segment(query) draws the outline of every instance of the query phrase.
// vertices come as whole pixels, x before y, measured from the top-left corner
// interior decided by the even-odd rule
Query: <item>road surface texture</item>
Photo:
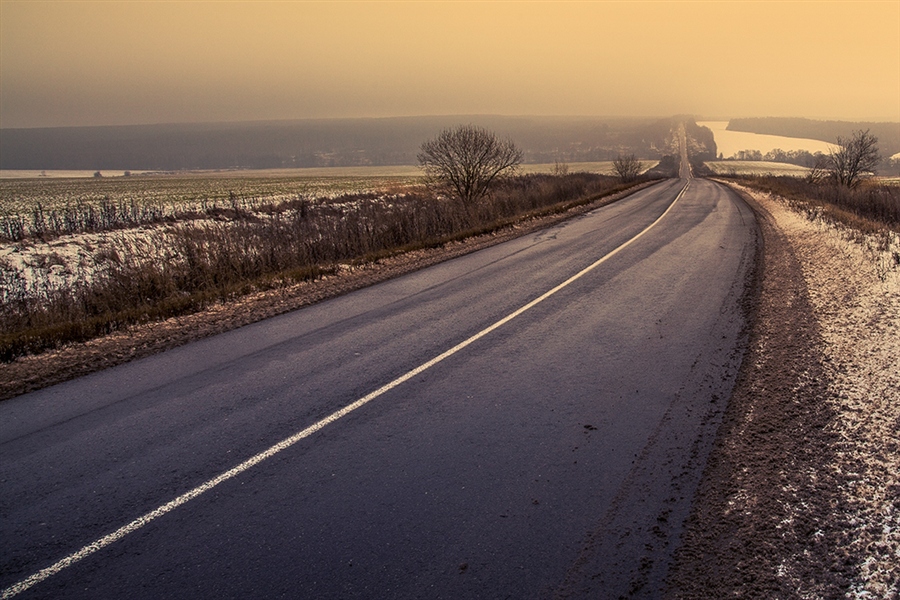
[[[403,277],[173,350],[0,403],[0,585],[6,598],[439,598],[652,597],[659,594],[744,352],[744,298],[757,250],[756,220],[747,206],[724,186],[704,180],[669,180],[570,221]]]

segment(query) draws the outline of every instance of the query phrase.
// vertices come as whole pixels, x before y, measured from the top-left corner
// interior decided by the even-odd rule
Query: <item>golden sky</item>
[[[137,1],[70,1],[0,0],[0,127],[20,127],[340,117],[463,114],[668,116],[687,113],[705,117],[776,116],[900,121],[900,0],[837,2],[658,1],[654,2],[453,2]]]

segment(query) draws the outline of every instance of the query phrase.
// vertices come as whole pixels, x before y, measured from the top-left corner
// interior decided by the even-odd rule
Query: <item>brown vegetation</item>
[[[900,323],[900,236],[879,221],[860,218],[820,197],[834,191],[793,180],[790,199],[774,192],[749,189],[773,178],[747,179],[736,187],[756,210],[765,248],[757,278],[747,354],[706,469],[669,576],[667,598],[900,598],[900,503],[898,424],[900,417],[900,375],[896,368]]]
[[[623,183],[634,181],[639,175],[642,169],[641,163],[634,154],[622,155],[621,153],[614,161],[613,168]]]
[[[830,154],[829,159],[832,175],[838,183],[849,188],[854,188],[858,186],[863,176],[874,171],[881,160],[877,145],[878,139],[869,132],[870,131],[855,131],[850,138],[837,137],[837,146]]]
[[[873,233],[887,229],[896,232],[900,232],[900,187],[880,184],[875,180],[866,181],[854,189],[850,189],[827,180],[818,182],[800,178],[785,176],[761,176],[757,177],[741,177],[739,182],[754,189],[782,197],[791,202],[792,206],[812,216],[819,216],[832,222],[847,225],[866,233]]]
[[[424,171],[429,185],[450,193],[469,205],[486,196],[492,184],[508,174],[513,174],[523,159],[523,153],[512,141],[499,139],[494,133],[473,125],[462,125],[455,128],[445,129],[436,137],[423,143],[417,158]]]
[[[28,283],[14,271],[0,268],[0,332],[0,359],[5,361],[75,341],[82,341],[136,324],[194,312],[213,303],[255,291],[269,289],[333,272],[342,264],[359,264],[418,248],[426,248],[501,228],[522,217],[556,213],[623,189],[615,177],[578,173],[563,177],[528,175],[499,183],[488,197],[472,207],[453,199],[438,199],[422,191],[387,197],[375,194],[356,194],[315,202],[301,199],[245,210],[220,211],[217,219],[197,219],[167,227],[166,247],[161,249],[136,242],[104,260],[103,269],[63,289],[48,281]]]

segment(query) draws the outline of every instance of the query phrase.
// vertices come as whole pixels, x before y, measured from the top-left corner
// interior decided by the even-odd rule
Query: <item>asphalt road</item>
[[[657,596],[742,356],[742,297],[756,249],[756,223],[749,209],[723,186],[703,180],[669,180],[561,225],[304,309],[0,404],[0,587],[19,598],[507,598]],[[315,424],[315,428],[249,464],[241,463]],[[321,420],[361,398],[368,402],[322,426]],[[581,272],[577,278],[519,314],[520,309]],[[611,257],[603,258],[655,222],[648,231]],[[237,466],[221,483],[209,481]]]

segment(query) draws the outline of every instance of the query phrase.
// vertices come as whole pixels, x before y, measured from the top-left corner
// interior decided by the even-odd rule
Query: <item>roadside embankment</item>
[[[657,182],[649,181],[636,184],[625,190],[606,195],[572,199],[555,207],[510,220],[484,233],[430,247],[389,255],[359,264],[348,262],[339,265],[335,272],[319,278],[249,294],[230,300],[218,302],[198,312],[177,316],[161,321],[137,324],[88,341],[67,344],[59,348],[20,357],[10,362],[0,362],[0,400],[8,398],[166,350],[205,337],[233,329],[398,276],[532,232],[616,201]]]
[[[900,238],[896,234],[868,235],[792,210],[785,200],[730,183],[758,212],[765,248],[759,275],[754,325],[739,379],[701,484],[669,581],[669,596],[676,598],[900,598],[900,334]]]

